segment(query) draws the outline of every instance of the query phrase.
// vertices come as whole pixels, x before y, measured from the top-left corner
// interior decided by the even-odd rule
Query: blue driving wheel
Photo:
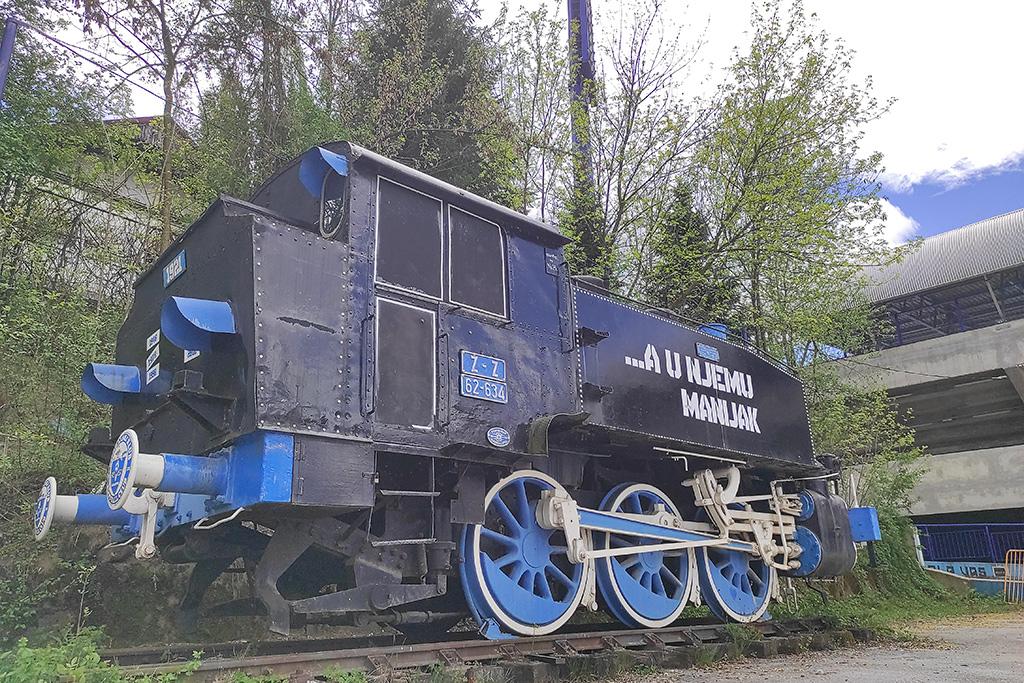
[[[686,606],[693,589],[695,573],[695,558],[692,550],[652,551],[618,555],[600,558],[596,561],[597,583],[600,593],[610,613],[629,627],[659,628],[674,622]],[[601,510],[631,514],[654,514],[658,505],[664,506],[667,512],[679,516],[666,494],[647,484],[623,484],[613,488],[601,502]],[[648,538],[618,534],[603,533],[594,535],[595,549],[623,549],[659,542]]]
[[[757,621],[764,615],[773,594],[777,576],[776,570],[760,558],[740,551],[712,547],[698,548],[697,557],[700,588],[703,602],[708,605],[714,615],[724,621],[734,621],[745,623]]]
[[[461,575],[464,593],[471,613],[487,635],[493,633],[487,621],[492,620],[502,631],[525,636],[544,635],[558,629],[572,616],[582,599],[591,567],[590,563],[574,564],[568,560],[564,534],[560,531],[545,529],[538,524],[536,513],[537,502],[544,491],[561,488],[555,480],[540,472],[522,470],[498,482],[485,497],[485,522],[481,525],[465,525],[461,537]]]

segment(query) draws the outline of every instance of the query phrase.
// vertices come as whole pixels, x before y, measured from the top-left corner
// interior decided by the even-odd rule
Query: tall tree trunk
[[[175,127],[173,116],[174,100],[174,83],[176,75],[176,56],[163,2],[161,2],[161,33],[164,58],[164,69],[163,88],[164,102],[162,124],[162,161],[160,179],[159,201],[161,208],[161,228],[160,249],[161,253],[170,246],[173,237],[171,219],[171,195],[172,161]]]

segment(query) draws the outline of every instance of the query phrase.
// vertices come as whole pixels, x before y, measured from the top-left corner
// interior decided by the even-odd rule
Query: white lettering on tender
[[[683,416],[711,423],[761,434],[761,430],[757,421],[758,408],[720,398],[714,398],[698,392],[690,392],[681,387],[682,409]]]
[[[719,394],[726,394],[749,399],[754,398],[754,389],[751,375],[705,359],[683,355],[670,349],[664,349],[665,370],[667,375],[674,379],[681,379],[685,368],[686,381],[693,385],[713,390],[714,396],[695,391],[681,390],[683,416],[711,423],[760,434],[761,432],[757,419],[758,408],[724,398]],[[658,374],[662,373],[658,349],[652,344],[647,344],[642,360],[625,355],[626,365]]]

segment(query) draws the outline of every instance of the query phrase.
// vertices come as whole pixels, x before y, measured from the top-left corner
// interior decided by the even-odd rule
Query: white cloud
[[[899,208],[886,199],[881,198],[881,204],[886,215],[886,219],[883,229],[883,235],[890,245],[896,245],[904,243],[916,235],[919,227],[918,222],[906,214]]]
[[[857,52],[853,61],[859,77],[873,76],[878,99],[899,98],[887,115],[867,129],[865,147],[885,154],[885,186],[900,191],[926,179],[952,186],[980,173],[1024,159],[1024,126],[1019,124],[1024,105],[1024,88],[1020,88],[1020,26],[1024,25],[1024,3],[995,0],[935,0],[931,2],[805,0],[806,11],[817,13],[822,28]],[[696,95],[707,91],[707,83],[719,80],[735,46],[749,41],[748,29],[751,4],[748,0],[692,0],[665,4],[672,21],[680,25],[679,40],[692,43],[704,37],[700,63],[688,84]],[[598,18],[618,12],[621,4],[606,0],[591,0]],[[485,18],[495,17],[501,0],[484,0]],[[542,5],[545,0],[509,0],[510,7]],[[548,0],[564,15],[565,1]],[[598,40],[606,39],[599,21]]]

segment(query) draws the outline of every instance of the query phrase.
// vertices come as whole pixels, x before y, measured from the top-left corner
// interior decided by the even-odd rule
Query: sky
[[[856,79],[873,78],[875,95],[881,100],[895,98],[888,113],[865,130],[865,148],[884,154],[883,205],[887,214],[885,233],[891,243],[902,243],[915,236],[927,236],[1024,207],[1024,87],[1020,86],[1024,60],[1019,34],[1024,22],[1024,3],[1016,0],[866,0],[805,0],[806,11],[817,14],[818,25],[855,52],[853,65]],[[701,44],[683,86],[696,95],[708,95],[721,80],[735,48],[749,46],[750,0],[663,0],[665,18],[683,46]],[[595,16],[596,41],[609,41],[622,12],[641,0],[591,0]],[[564,18],[567,0],[479,0],[483,21],[492,22],[506,3],[511,12],[546,4]],[[137,91],[136,108],[140,115],[160,111],[159,100]],[[73,29],[65,38],[80,43],[81,32]]]
[[[884,154],[883,197],[887,214],[886,237],[895,244],[917,236],[927,236],[995,215],[1024,207],[1024,87],[1020,87],[1024,56],[1020,46],[1020,28],[1024,23],[1024,3],[1008,0],[861,0],[852,3],[835,0],[805,0],[805,9],[818,15],[819,26],[855,52],[854,69],[857,78],[873,77],[875,94],[880,100],[896,98],[888,113],[865,130],[865,147]],[[700,94],[721,78],[735,47],[749,45],[749,0],[667,0],[664,10],[682,42],[704,42],[686,84]],[[602,25],[613,24],[625,3],[621,0],[592,0],[597,42],[608,39]],[[502,0],[479,0],[486,20],[497,16]],[[546,0],[506,0],[512,12],[522,5],[532,9]],[[547,0],[546,4],[565,14],[565,0]]]

